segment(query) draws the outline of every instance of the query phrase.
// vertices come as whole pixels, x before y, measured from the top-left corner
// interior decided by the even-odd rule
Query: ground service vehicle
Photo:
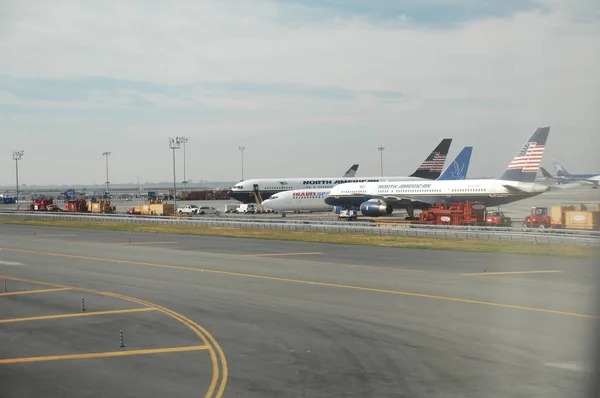
[[[351,221],[357,220],[358,216],[358,212],[355,210],[341,210],[339,214],[338,218],[342,220]]]
[[[54,204],[52,199],[36,199],[31,202],[30,206],[30,210],[33,211],[59,211],[59,207]]]
[[[206,214],[214,214],[218,215],[219,213],[219,212],[216,208],[207,206],[200,206],[198,209],[197,214],[203,215]]]
[[[179,214],[187,214],[192,215],[197,214],[199,213],[199,209],[198,206],[194,205],[186,205],[182,207],[179,207],[177,210],[178,215]]]
[[[532,207],[531,210],[530,215],[526,216],[522,224],[522,228],[536,228],[543,229],[551,227],[551,218],[548,212],[547,207]]]
[[[504,226],[509,227],[513,226],[511,218],[504,215],[504,213],[499,211],[487,211],[485,219],[485,224],[492,226]]]
[[[442,203],[436,207],[431,207],[427,210],[422,211],[419,217],[419,224],[446,225],[485,225],[485,207],[482,203],[472,202],[456,202],[454,203]]]
[[[237,213],[250,213],[252,214],[257,212],[257,206],[254,204],[240,204],[234,212]]]
[[[226,213],[231,213],[236,211],[239,206],[236,204],[228,204],[224,206],[223,211]]]

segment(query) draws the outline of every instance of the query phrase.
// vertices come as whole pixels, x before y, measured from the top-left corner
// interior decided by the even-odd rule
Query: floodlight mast
[[[180,146],[181,142],[179,137],[174,137],[176,138],[169,138],[169,148],[172,149],[173,153],[173,184],[174,190],[173,194],[174,204],[174,210],[176,213],[177,209],[177,201],[176,194],[177,196],[176,185],[176,169],[175,154],[175,150],[180,149]]]
[[[110,194],[109,187],[110,182],[109,181],[109,171],[108,160],[108,156],[112,153],[110,152],[104,152],[103,155],[106,159],[106,192],[108,196]]]
[[[20,208],[19,199],[19,177],[18,162],[21,160],[24,153],[24,149],[20,151],[13,151],[13,160],[15,160],[16,183],[16,194],[17,210],[21,209]]]
[[[245,180],[244,179],[244,152],[246,148],[243,146],[238,146],[239,151],[240,149],[241,155],[241,181]]]
[[[189,141],[190,137],[176,137],[180,140],[178,141],[183,144],[183,182],[182,180],[183,188],[184,193],[186,190],[187,184],[188,182],[186,178],[186,143]]]
[[[380,152],[380,173],[383,178],[383,152],[385,149],[386,148],[382,145],[381,145],[377,148]]]

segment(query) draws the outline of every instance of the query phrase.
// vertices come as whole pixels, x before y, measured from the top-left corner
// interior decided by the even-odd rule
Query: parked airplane
[[[539,167],[542,174],[547,180],[554,181],[560,184],[569,182],[573,183],[576,182],[589,183],[593,184],[593,188],[598,188],[600,184],[600,174],[570,174],[561,164],[554,160],[554,165],[557,175],[555,176],[551,175],[544,167]]]
[[[275,194],[261,203],[264,207],[280,213],[305,211],[320,212],[331,211],[334,207],[325,203],[324,198],[331,192],[329,187],[324,189],[307,189],[283,191]],[[456,157],[437,180],[462,180],[466,178],[468,170],[473,147],[465,147]]]
[[[342,177],[355,177],[359,166],[359,164],[355,164],[350,167]]]
[[[420,181],[424,179],[435,179],[439,177],[443,169],[452,139],[443,139],[440,143],[411,176],[407,177],[365,177],[361,178],[349,177],[318,177],[296,178],[278,178],[245,180],[237,184],[229,190],[228,196],[244,203],[253,203],[256,201],[254,192],[258,190],[263,200],[270,198],[273,194],[284,191],[303,189],[321,189],[330,188],[338,184],[353,182],[367,182],[388,181],[411,180]]]
[[[453,181],[438,181],[415,183],[374,182],[341,184],[334,187],[324,200],[329,205],[346,207],[359,206],[363,215],[370,216],[382,216],[391,214],[394,209],[406,209],[410,218],[414,217],[414,209],[426,209],[435,204],[455,202],[481,202],[488,206],[496,206],[513,202],[540,194],[549,190],[547,186],[533,182],[542,159],[550,127],[545,127],[537,129],[501,176],[495,179],[488,179]]]

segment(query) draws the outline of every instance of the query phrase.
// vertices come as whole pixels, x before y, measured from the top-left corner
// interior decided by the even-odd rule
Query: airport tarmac
[[[263,397],[584,397],[593,370],[591,360],[600,312],[596,300],[597,262],[592,260],[335,245],[210,237],[0,225],[0,283],[7,280],[8,292],[0,291],[0,339],[11,343],[0,345],[0,395],[14,397],[39,396],[53,397],[112,396],[200,396]],[[126,348],[119,347],[119,329],[124,331]],[[86,315],[82,315],[80,297],[85,296]]]

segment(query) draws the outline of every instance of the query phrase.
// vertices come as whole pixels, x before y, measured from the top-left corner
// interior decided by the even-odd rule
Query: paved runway
[[[581,397],[592,374],[591,354],[600,314],[596,301],[597,266],[596,261],[539,257],[399,249],[194,236],[132,233],[6,225],[0,227],[0,281],[7,280],[9,295],[0,290],[0,339],[11,344],[0,344],[0,396],[43,396],[68,397],[95,396],[100,392],[114,396],[166,395],[171,396],[219,396],[222,386],[226,397]],[[124,330],[126,347],[119,347],[119,330]],[[85,296],[86,315],[82,315],[80,299]]]

